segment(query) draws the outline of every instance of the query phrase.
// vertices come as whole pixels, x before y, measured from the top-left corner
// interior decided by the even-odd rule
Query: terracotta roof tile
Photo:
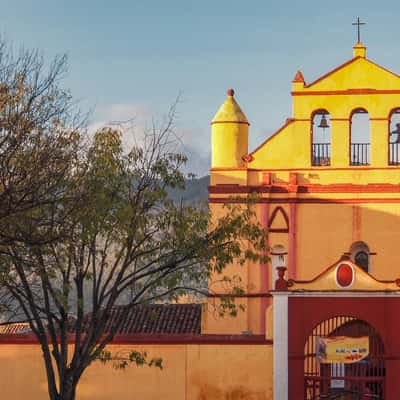
[[[30,328],[29,323],[12,323],[8,324],[2,325],[0,327],[0,334],[18,334],[30,332]]]
[[[120,328],[115,334],[201,334],[201,304],[152,304],[150,305],[141,305],[127,311],[123,311],[123,307],[115,307],[112,311],[111,315],[104,330],[107,332],[121,315],[122,312],[126,312],[123,317],[124,321]],[[30,332],[29,323],[14,323],[0,326],[0,334],[17,334]],[[71,332],[73,329],[73,318],[71,318]],[[86,316],[86,322],[90,319],[90,314]]]
[[[115,333],[120,334],[200,334],[201,328],[201,304],[152,304],[138,306],[125,312],[124,321],[120,329]],[[117,307],[113,309],[111,316],[108,321],[105,330],[108,331],[120,316],[123,311],[123,307]]]

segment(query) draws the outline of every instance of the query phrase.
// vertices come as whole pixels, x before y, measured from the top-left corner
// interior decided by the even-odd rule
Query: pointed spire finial
[[[301,71],[302,70],[298,70],[292,82],[298,82],[305,83],[304,77]]]
[[[237,102],[234,97],[235,91],[231,88],[229,88],[226,93],[227,93],[227,97],[210,124],[219,123],[234,123],[245,124],[250,125],[245,115]]]

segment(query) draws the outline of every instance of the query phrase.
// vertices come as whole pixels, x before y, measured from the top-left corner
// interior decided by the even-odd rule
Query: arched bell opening
[[[368,111],[363,108],[358,108],[353,110],[350,116],[350,164],[356,166],[363,166],[370,165],[370,119]]]
[[[352,244],[349,250],[352,261],[360,267],[367,273],[371,272],[371,266],[370,251],[369,247],[365,242],[359,241]]]
[[[385,365],[385,353],[383,341],[374,327],[367,322],[352,316],[344,316],[340,315],[323,321],[314,327],[305,344],[304,351],[304,366],[305,400],[323,399],[340,399],[345,400],[371,398],[383,400],[386,370]]]
[[[389,155],[389,165],[400,165],[400,108],[396,108],[392,110],[389,116],[389,133],[388,137]]]
[[[330,116],[329,112],[325,109],[318,109],[312,113],[311,120],[312,151],[311,158],[313,166],[329,166],[331,162],[331,139],[330,120]]]

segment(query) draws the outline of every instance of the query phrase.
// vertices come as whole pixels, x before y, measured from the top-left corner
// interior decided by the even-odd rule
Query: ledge
[[[266,339],[264,335],[249,335],[203,334],[118,334],[109,345],[136,344],[158,344],[162,345],[173,344],[207,344],[230,345],[245,345],[249,344],[256,345],[272,345],[272,340]],[[6,334],[0,335],[0,345],[16,344],[25,345],[40,345],[34,334],[29,333],[27,334]],[[69,341],[70,345],[74,343],[73,335],[72,334]]]

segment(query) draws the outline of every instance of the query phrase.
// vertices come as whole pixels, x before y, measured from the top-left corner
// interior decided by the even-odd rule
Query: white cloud
[[[199,177],[209,174],[209,170],[211,163],[211,153],[203,153],[198,151],[197,149],[190,146],[184,146],[181,151],[188,156],[188,162],[185,168],[185,172],[189,172],[193,173]]]
[[[95,112],[93,121],[88,127],[89,133],[93,134],[97,130],[106,126],[119,126],[124,133],[123,142],[125,148],[130,148],[133,144],[138,143],[143,139],[146,131],[154,124],[159,127],[165,119],[165,117],[157,115],[151,111],[150,107],[140,104],[118,103],[101,107]],[[208,174],[210,163],[209,138],[209,133],[207,135],[198,128],[188,127],[182,126],[182,122],[178,121],[177,126],[174,127],[174,132],[178,141],[176,151],[186,154],[188,158],[188,162],[185,168],[185,172],[192,172],[199,176],[203,176]]]
[[[101,107],[95,112],[94,121],[89,126],[89,131],[93,132],[102,127],[116,125],[128,126],[133,129],[137,130],[139,132],[144,130],[146,122],[150,120],[152,115],[150,109],[143,105],[137,104],[113,104]]]

